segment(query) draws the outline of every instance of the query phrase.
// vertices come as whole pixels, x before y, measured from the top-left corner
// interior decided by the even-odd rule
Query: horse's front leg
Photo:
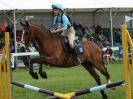
[[[47,73],[45,71],[44,72],[42,67],[43,65],[44,64],[49,65],[46,63],[41,64],[43,63],[39,64],[39,73],[41,77],[47,79]]]
[[[38,75],[37,72],[34,72],[33,64],[36,63],[42,64],[43,62],[44,60],[41,58],[34,58],[36,59],[32,59],[30,62],[29,67],[29,73],[34,79],[38,79]],[[41,75],[43,70],[42,69],[42,65],[39,67],[39,71],[41,72]],[[46,75],[45,71],[43,74],[44,79],[45,78],[48,78],[47,77],[45,74],[45,77],[44,76],[45,73]]]

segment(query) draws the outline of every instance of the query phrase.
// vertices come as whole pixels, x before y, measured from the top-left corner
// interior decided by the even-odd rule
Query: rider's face
[[[53,9],[54,14],[58,15],[59,13],[59,9]]]

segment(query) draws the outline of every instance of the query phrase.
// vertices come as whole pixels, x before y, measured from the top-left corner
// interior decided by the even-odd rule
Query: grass
[[[96,82],[94,80],[82,66],[73,67],[69,68],[52,68],[45,66],[44,69],[47,73],[48,77],[48,79],[42,79],[40,76],[39,80],[35,80],[28,74],[28,70],[23,68],[21,68],[18,70],[14,70],[12,74],[12,79],[19,82],[28,84],[36,86],[42,88],[63,93],[73,92],[73,91],[85,88],[90,87],[96,86]],[[35,92],[25,89],[14,86],[13,87],[13,99],[46,99],[50,97],[50,96],[45,95]],[[114,81],[123,80],[124,78],[123,66],[122,62],[118,62],[120,61],[116,62],[118,63],[106,65],[107,68],[111,76],[111,80]],[[123,86],[119,87],[117,87],[116,90],[113,90],[109,89],[105,91],[110,99],[125,99],[125,87]],[[78,99],[102,99],[102,98],[99,92],[94,92],[94,93],[83,95],[78,97]],[[106,80],[104,76],[98,71],[99,76],[100,75],[102,83],[106,83]],[[132,82],[133,84],[133,81]]]

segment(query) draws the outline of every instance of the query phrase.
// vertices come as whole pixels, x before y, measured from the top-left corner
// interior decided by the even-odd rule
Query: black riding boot
[[[76,62],[77,64],[81,64],[81,61],[78,53],[76,47],[74,47],[74,52],[76,56]]]

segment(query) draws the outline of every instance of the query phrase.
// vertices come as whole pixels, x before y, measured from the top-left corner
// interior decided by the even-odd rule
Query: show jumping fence
[[[133,99],[131,93],[132,95],[131,90],[131,83],[130,74],[131,76],[130,72],[129,59],[129,57],[128,52],[129,54],[128,46],[132,47],[131,48],[131,54],[132,52],[131,56],[132,70],[133,72],[133,42],[131,37],[127,29],[127,26],[126,25],[122,25],[121,27],[122,35],[122,40],[123,52],[123,56],[124,68],[125,72],[124,70],[125,74],[124,72],[125,76],[125,81],[126,95],[126,99]]]
[[[0,99],[12,99],[11,95],[11,91],[10,80],[11,82],[10,77],[10,61],[9,57],[10,59],[9,54],[9,45],[10,47],[9,33],[7,32],[5,32],[5,45],[2,49],[2,51],[0,63]]]
[[[34,91],[44,94],[47,94],[48,95],[57,97],[59,99],[73,99],[73,97],[83,95],[85,94],[94,92],[104,90],[108,88],[111,88],[123,85],[124,83],[124,81],[118,81],[113,83],[100,85],[101,86],[94,86],[96,87],[82,89],[77,91],[65,94],[60,93],[44,89],[30,85],[21,83],[14,81],[13,81],[10,83],[16,86],[20,87]],[[75,97],[74,99],[76,99]]]

